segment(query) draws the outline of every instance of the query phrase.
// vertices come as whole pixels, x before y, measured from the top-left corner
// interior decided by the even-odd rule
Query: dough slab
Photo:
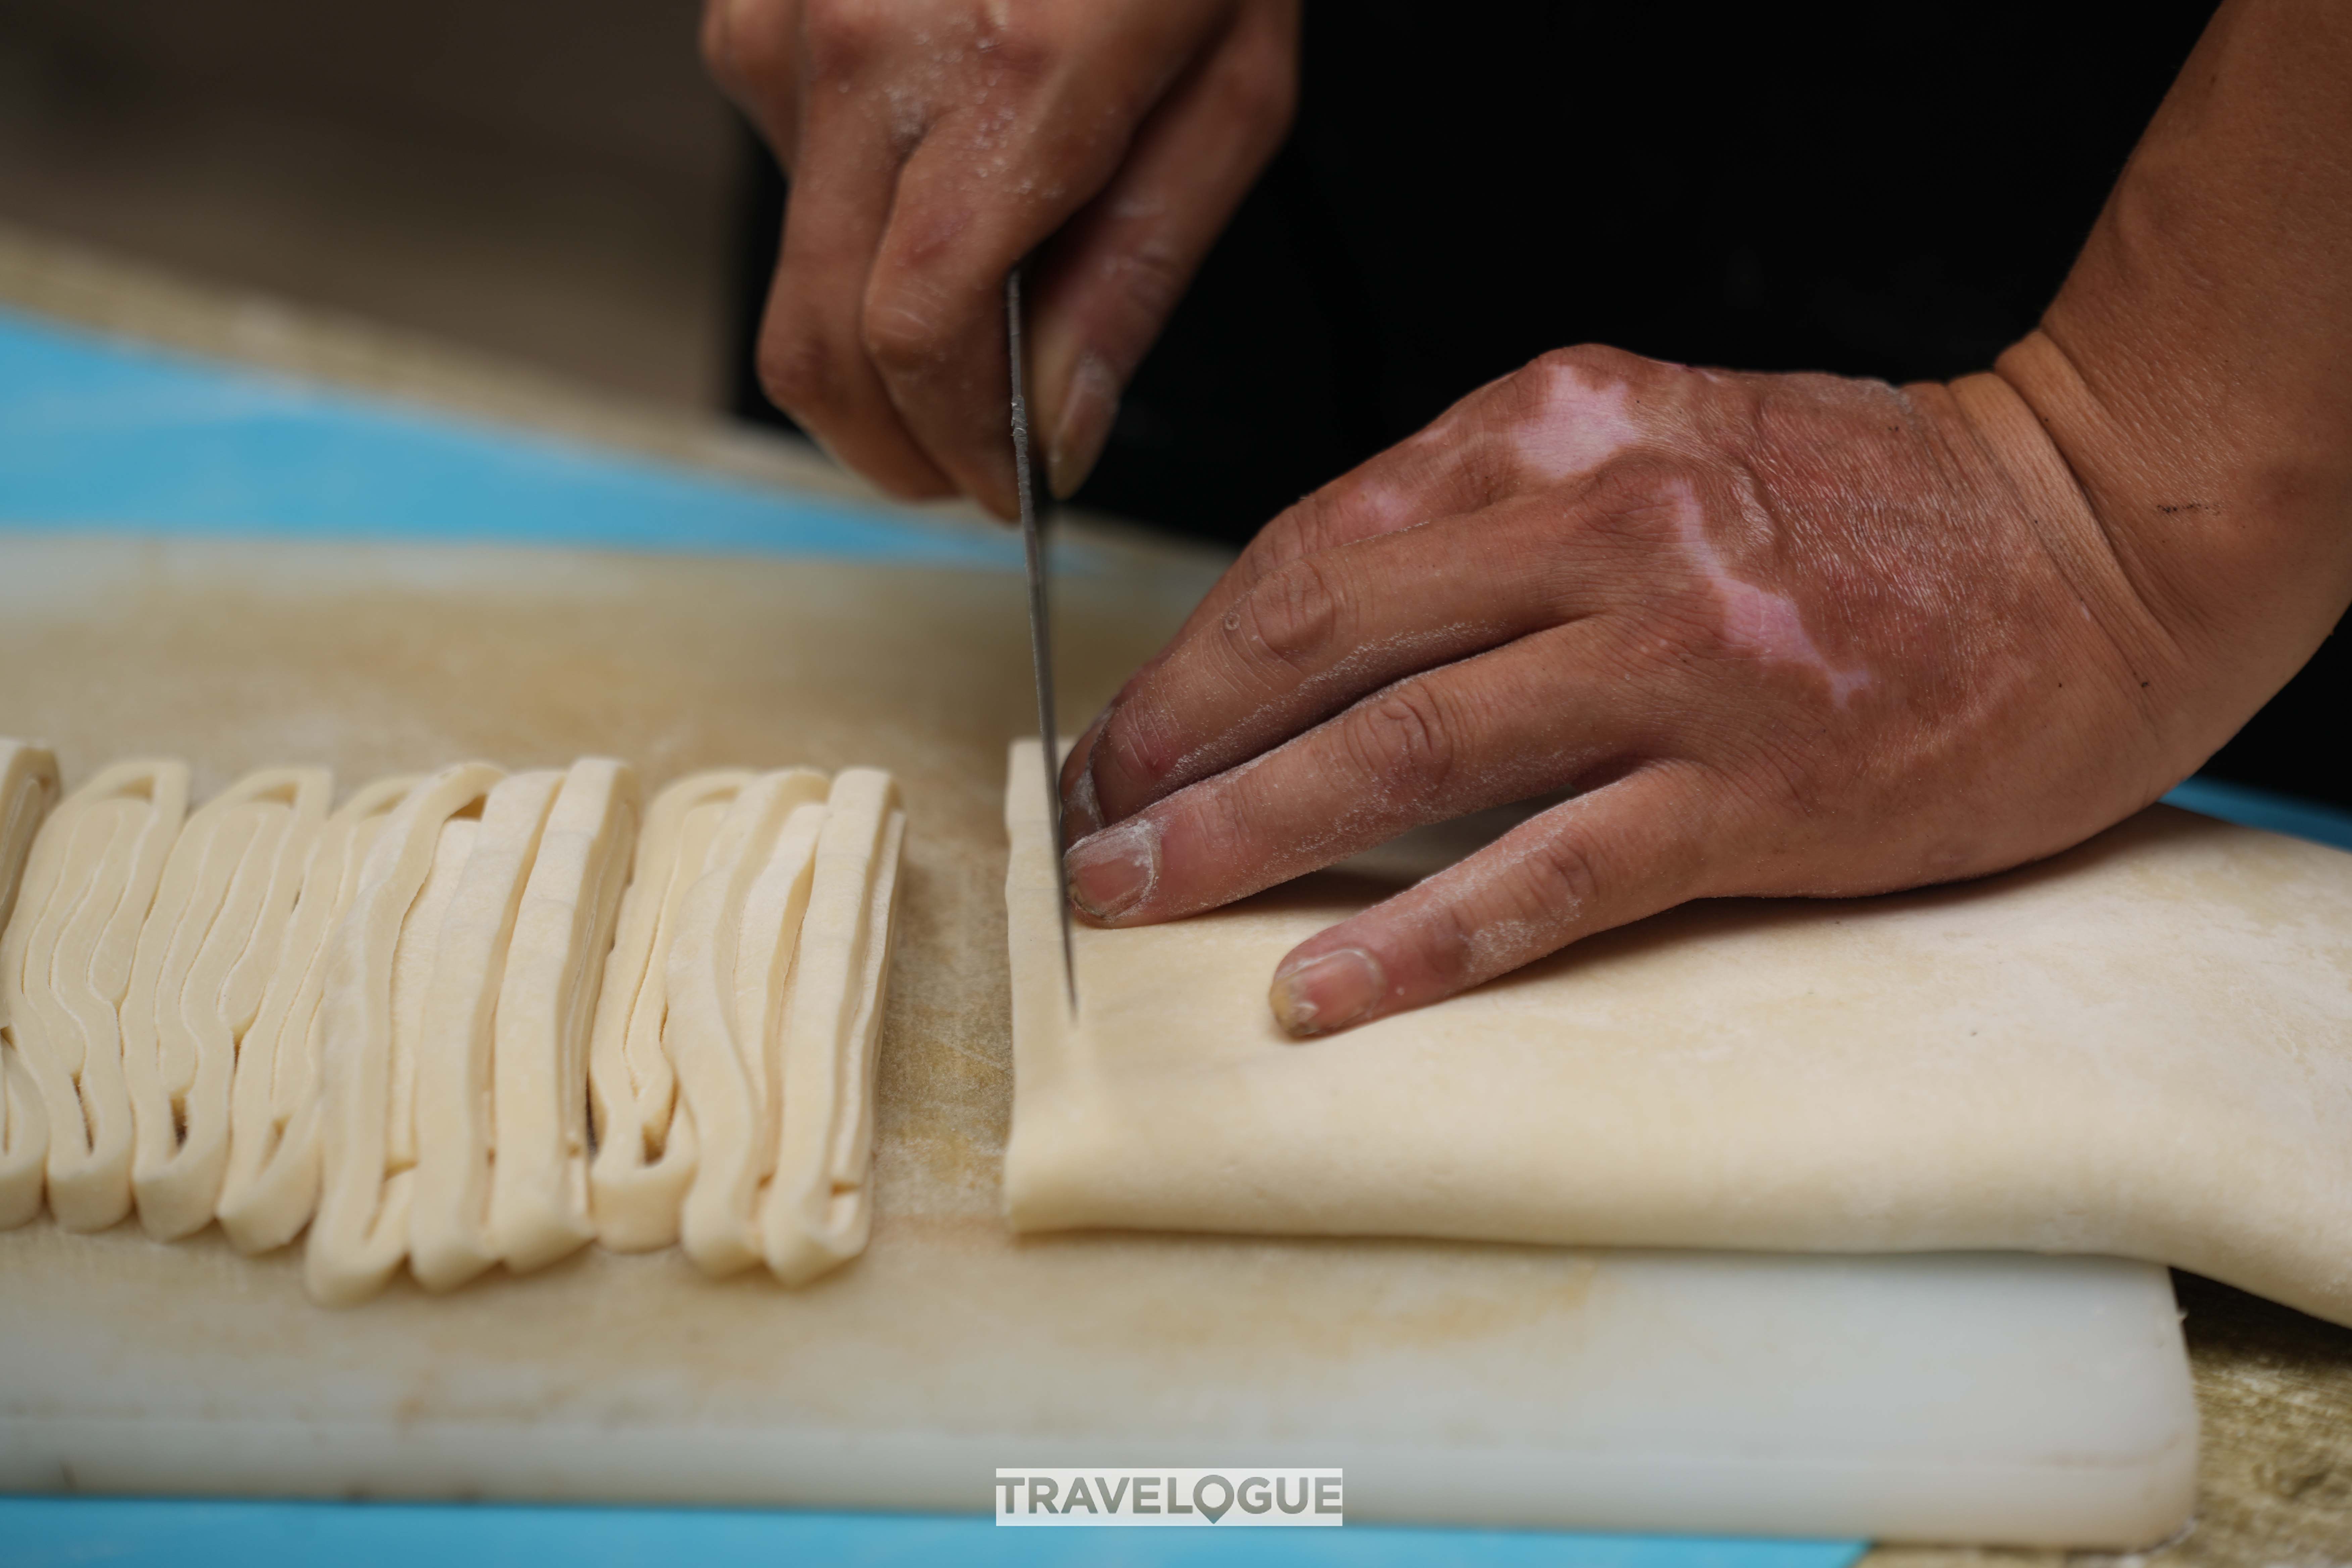
[[[459,816],[480,806],[504,774],[487,763],[462,763],[441,769],[411,790],[376,835],[349,910],[331,938],[321,1016],[322,1164],[320,1199],[305,1247],[305,1279],[315,1300],[345,1305],[375,1293],[406,1256],[416,1152],[414,1098],[415,1048],[430,985],[436,938],[482,822]]]
[[[131,1205],[132,1116],[123,1067],[120,1010],[129,988],[139,936],[186,813],[190,773],[185,763],[136,760],[107,767],[63,802],[42,826],[26,864],[17,908],[0,943],[0,989],[5,989],[11,1040],[36,1089],[47,1134],[44,1178],[49,1207],[61,1226],[73,1231],[100,1231],[126,1216]],[[0,1197],[0,1209],[29,1218],[29,1174],[20,1169]]]
[[[7,925],[36,833],[58,801],[59,781],[55,756],[47,747],[0,738],[0,931]]]
[[[47,1124],[37,1085],[24,1063],[9,1026],[9,1001],[17,985],[0,972],[0,1230],[24,1224],[39,1211],[47,1149]],[[60,786],[54,755],[45,747],[0,739],[0,934],[6,931],[34,837],[58,800]],[[0,956],[10,951],[0,938]]]
[[[591,1045],[589,1087],[596,1150],[590,1174],[593,1213],[600,1245],[615,1251],[646,1251],[668,1247],[678,1239],[680,1205],[698,1163],[695,1123],[679,1102],[677,1080],[663,1039],[667,1011],[667,963],[687,893],[702,874],[715,837],[735,797],[755,776],[742,770],[712,770],[678,780],[658,793],[649,808],[619,914],[616,939],[606,963]]]
[[[415,776],[403,774],[365,786],[332,814],[318,834],[257,1016],[239,1043],[230,1105],[230,1149],[215,1214],[224,1231],[238,1251],[255,1253],[283,1246],[301,1232],[316,1206],[320,1177],[320,1058],[319,1024],[331,938],[350,905],[376,833],[416,781]]]
[[[333,788],[325,769],[283,767],[250,774],[193,814],[173,847],[152,906],[140,931],[128,994],[121,1010],[124,1074],[132,1109],[135,1142],[131,1183],[142,1225],[157,1240],[171,1240],[194,1233],[213,1220],[229,1152],[233,1079],[239,1037],[252,1026],[281,951],[284,928]]]
[[[594,1236],[588,1190],[587,1068],[589,1034],[637,829],[641,796],[635,773],[623,763],[585,758],[571,767],[551,810],[517,917],[495,1015],[494,1146],[488,1223],[491,1243],[509,1268],[520,1272],[543,1267],[578,1248]]]
[[[1325,874],[1181,923],[1076,934],[1077,1019],[1062,1004],[1053,866],[1035,744],[1015,747],[1006,800],[1016,1088],[1004,1184],[1006,1214],[1022,1231],[1092,1227],[1854,1252],[1989,1248],[2116,1255],[2185,1266],[2338,1322],[2352,1323],[2352,855],[2157,807],[2052,861],[1975,884],[1867,900],[1696,904],[1609,935],[1444,1005],[1307,1044],[1280,1035],[1263,997],[1274,963],[1293,944],[1394,886],[1378,878]]]

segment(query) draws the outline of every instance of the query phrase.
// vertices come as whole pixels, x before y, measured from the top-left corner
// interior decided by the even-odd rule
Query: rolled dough
[[[314,1299],[328,1304],[352,1303],[377,1291],[406,1254],[415,1155],[414,1105],[415,1051],[431,976],[434,939],[481,823],[458,815],[478,810],[504,773],[488,763],[447,766],[416,784],[385,820],[368,855],[351,906],[331,939],[321,1010],[321,1182],[305,1253],[305,1284]]]
[[[677,1241],[680,1206],[698,1163],[695,1127],[678,1103],[677,1079],[661,1040],[667,1008],[667,958],[685,894],[702,873],[713,837],[736,795],[754,777],[745,770],[719,770],[687,776],[659,792],[648,810],[604,977],[590,1049],[590,1106],[597,1149],[591,1168],[592,1207],[600,1245],[616,1251],[650,1251]]]
[[[46,747],[0,737],[0,931],[5,931],[12,913],[26,863],[37,830],[57,805],[59,794],[59,777],[53,753]],[[5,1011],[0,1011],[0,1025],[5,1025]]]
[[[0,1230],[28,1222],[40,1209],[48,1133],[37,1087],[15,1044],[8,1010],[15,985],[0,971]],[[58,776],[53,754],[46,748],[10,740],[0,740],[0,967],[7,963],[5,936],[34,837],[58,800]]]
[[[61,1227],[79,1231],[104,1230],[131,1209],[133,1122],[122,1061],[120,1008],[128,992],[139,935],[186,812],[189,769],[177,761],[133,761],[106,768],[61,804],[39,830],[28,860],[16,915],[0,944],[0,986],[7,989],[12,1041],[38,1093],[48,1138],[44,1176],[49,1207]],[[0,1207],[29,1216],[21,1174]]]
[[[142,1225],[157,1240],[175,1239],[208,1226],[214,1217],[229,1152],[232,1086],[239,1038],[254,1023],[310,848],[332,795],[331,776],[322,768],[268,769],[239,781],[192,815],[171,849],[152,906],[140,931],[129,989],[121,1011],[124,1070],[134,1121],[133,1191]]]
[[[680,1216],[680,1244],[697,1265],[714,1276],[732,1273],[760,1260],[753,1211],[761,1184],[772,1168],[767,1034],[747,1034],[738,1015],[740,973],[749,967],[768,989],[781,989],[790,971],[794,950],[777,925],[746,926],[747,903],[772,860],[782,858],[786,879],[811,858],[824,816],[825,776],[808,769],[762,774],[741,788],[719,827],[703,870],[680,903],[676,939],[667,959],[668,1013],[662,1037],[698,1137],[699,1159]]]
[[[151,1236],[177,1240],[218,1219],[239,1250],[264,1251],[308,1231],[303,1279],[314,1300],[341,1305],[373,1295],[404,1262],[428,1290],[451,1289],[502,1260],[518,1272],[545,1265],[599,1236],[631,1250],[676,1239],[711,1274],[762,1262],[796,1283],[856,1255],[866,1240],[874,1037],[889,952],[903,817],[890,775],[870,769],[699,773],[656,799],[641,842],[635,774],[609,759],[516,774],[479,762],[373,784],[330,815],[332,780],[323,769],[272,768],[243,779],[189,817],[185,763],[144,762],[110,767],[50,814],[57,771],[47,753],[10,742],[0,753],[0,867],[28,861],[0,951],[0,1218],[22,1225],[47,1201],[65,1228],[103,1229],[136,1204]]]
[[[588,1192],[587,1068],[589,1030],[635,839],[641,798],[635,773],[622,763],[583,758],[570,768],[551,810],[516,920],[496,1012],[493,1093],[496,1161],[491,1173],[489,1235],[496,1251],[518,1273],[543,1266],[580,1247],[594,1235]]]
[[[229,1153],[215,1215],[235,1247],[250,1254],[289,1243],[309,1222],[316,1204],[320,1169],[320,1016],[331,937],[350,905],[375,834],[418,779],[402,775],[376,782],[356,792],[320,829],[255,1021],[238,1043],[231,1100]]]
[[[1016,1088],[1004,1186],[1007,1216],[1022,1231],[1106,1226],[1281,1234],[1395,1235],[1552,1243],[1854,1252],[1995,1249],[2118,1255],[2183,1266],[2341,1323],[2352,1323],[2352,855],[2156,806],[2056,859],[1975,883],[1865,900],[1699,903],[1606,935],[1440,1005],[1305,1044],[1279,1033],[1264,999],[1273,965],[1295,942],[1391,890],[1396,880],[1327,872],[1183,922],[1076,934],[1077,1016],[1063,1002],[1056,906],[1063,891],[1045,820],[1038,747],[1015,747],[1006,800]]]
[[[763,1249],[771,1272],[787,1284],[802,1283],[835,1267],[864,1249],[871,1228],[870,1173],[876,1041],[896,928],[896,903],[906,821],[895,780],[878,769],[851,768],[835,775],[828,799],[782,1030],[781,1136],[772,1181],[761,1205]]]
[[[416,932],[421,948],[429,943],[431,968],[415,1052],[415,1177],[409,1218],[409,1259],[412,1275],[428,1289],[446,1290],[467,1281],[498,1261],[489,1222],[493,1122],[493,1035],[496,1008],[522,893],[563,774],[545,770],[514,773],[499,781],[484,800],[479,828],[471,834],[447,902],[434,927]],[[444,832],[444,849],[462,827],[454,822]],[[418,922],[428,901],[420,893]]]

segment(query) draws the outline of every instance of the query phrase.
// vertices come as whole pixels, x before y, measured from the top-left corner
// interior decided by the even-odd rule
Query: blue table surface
[[[899,510],[787,492],[533,434],[480,426],[428,412],[104,337],[0,310],[0,530],[397,540],[478,540],[607,549],[775,553],[1018,571],[1018,542]],[[1864,1544],[1354,1526],[1337,1531],[1000,1530],[985,1518],[740,1510],[0,1497],[0,1566],[332,1562],[343,1568],[462,1568],[559,1558],[572,1568],[679,1563],[959,1563],[1170,1568],[1199,1563],[1376,1568],[1407,1564],[1489,1568],[1844,1568]],[[2352,815],[2212,780],[2190,779],[2167,798],[2189,809],[2352,849]]]

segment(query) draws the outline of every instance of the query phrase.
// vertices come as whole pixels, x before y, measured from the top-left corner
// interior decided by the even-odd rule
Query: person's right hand
[[[1008,269],[1049,239],[1031,288],[1033,399],[1051,488],[1066,496],[1095,463],[1125,385],[1213,241],[1286,132],[1296,94],[1299,0],[707,0],[701,43],[711,74],[759,128],[792,180],[788,215],[757,355],[765,392],[839,458],[894,494],[913,500],[961,490],[1008,517],[1016,503],[1004,419],[1008,377],[1002,300]]]

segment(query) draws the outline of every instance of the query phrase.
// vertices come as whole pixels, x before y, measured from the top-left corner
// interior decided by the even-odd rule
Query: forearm
[[[1997,374],[2038,420],[2096,518],[2121,574],[2198,676],[2182,718],[2216,744],[2297,668],[2352,600],[2352,9],[2334,0],[2228,0],[2215,17],[2137,150],[2042,327],[2000,358]]]

